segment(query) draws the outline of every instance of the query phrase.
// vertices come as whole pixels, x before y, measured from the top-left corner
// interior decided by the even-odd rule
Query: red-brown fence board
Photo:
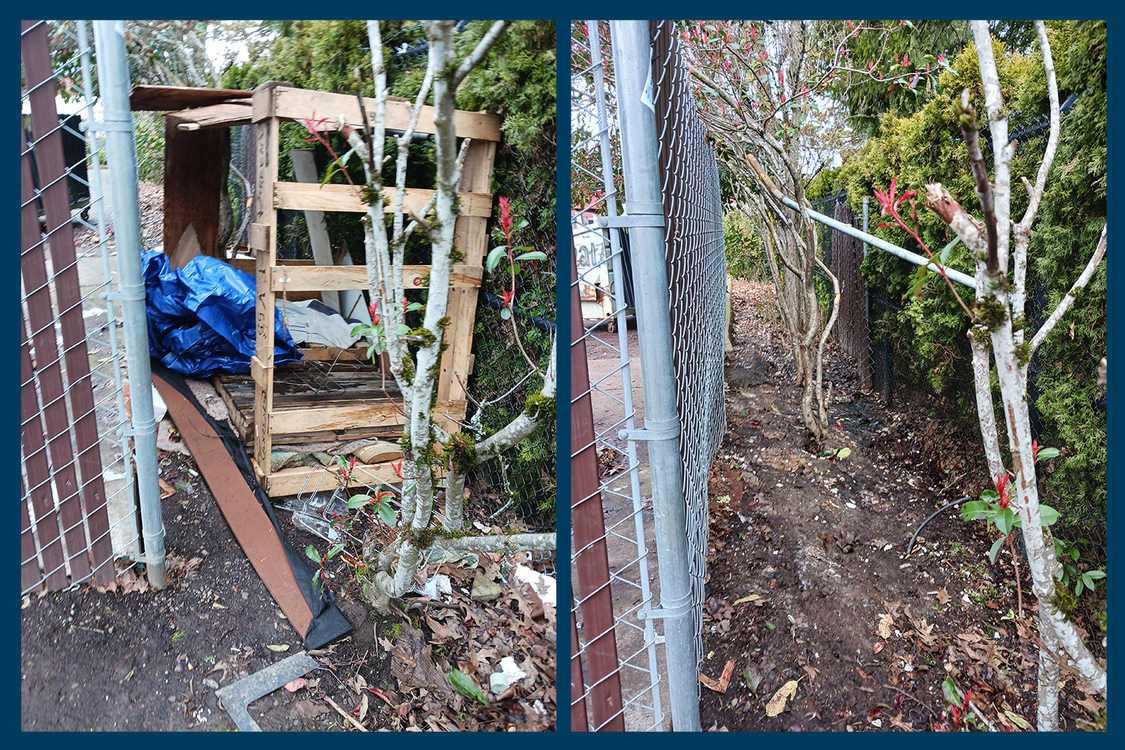
[[[571,350],[572,437],[571,442],[572,517],[575,573],[582,615],[586,678],[591,686],[587,704],[590,725],[596,730],[624,731],[624,724],[609,564],[604,525],[591,398],[589,394],[589,373],[577,286],[576,256],[572,251]]]
[[[41,399],[46,446],[51,462],[51,481],[58,500],[58,513],[69,556],[70,573],[74,580],[85,579],[93,569],[99,582],[113,577],[111,544],[94,403],[66,176],[67,172],[55,102],[54,73],[51,64],[46,24],[24,21],[22,41],[23,75],[31,107],[31,142],[41,190],[37,196],[42,205],[46,236],[40,236],[38,208],[30,171],[31,153],[21,155],[21,263],[34,358],[32,366]],[[57,321],[50,302],[52,290],[58,312]],[[24,135],[21,131],[21,154],[24,149]]]

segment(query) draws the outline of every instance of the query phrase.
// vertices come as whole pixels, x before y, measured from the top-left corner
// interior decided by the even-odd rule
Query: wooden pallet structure
[[[223,387],[224,398],[240,412],[236,420],[253,451],[252,461],[260,483],[270,496],[285,496],[334,486],[337,477],[321,466],[270,470],[272,446],[335,436],[399,439],[404,421],[400,399],[381,385],[392,383],[374,366],[353,365],[324,377],[335,382],[327,392],[301,393],[300,385],[278,388],[286,379],[286,366],[274,366],[274,312],[277,299],[291,294],[368,289],[365,266],[291,264],[279,260],[277,252],[278,210],[294,210],[353,213],[358,217],[367,211],[359,186],[279,181],[278,174],[280,125],[284,122],[326,119],[318,125],[323,132],[336,129],[340,114],[353,126],[363,122],[357,97],[295,88],[287,84],[267,83],[253,90],[250,121],[256,125],[256,187],[254,193],[255,216],[250,228],[250,250],[255,255],[256,302],[256,352],[251,362],[253,404],[250,414],[245,389],[238,395],[231,380]],[[485,113],[457,111],[455,117],[456,137],[469,139],[460,186],[461,213],[455,226],[455,244],[465,255],[462,263],[455,265],[449,302],[448,346],[441,361],[435,420],[447,430],[457,432],[466,412],[465,385],[472,367],[472,336],[487,244],[487,222],[491,212],[490,178],[500,133],[498,117]],[[351,480],[355,486],[398,480],[391,460],[372,464],[358,464]],[[401,99],[386,101],[388,132],[406,126],[411,105]],[[428,279],[429,266],[412,266],[404,269],[405,288],[423,289]],[[407,189],[406,205],[420,211],[432,194],[431,190]],[[357,360],[355,356],[338,357],[340,350],[310,350],[306,352],[312,360]],[[416,132],[433,134],[433,107],[423,108]],[[363,103],[368,114],[376,110],[373,98]]]

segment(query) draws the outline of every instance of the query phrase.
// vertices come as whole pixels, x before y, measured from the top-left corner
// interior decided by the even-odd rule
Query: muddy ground
[[[971,689],[977,729],[1013,730],[1035,721],[1036,630],[1034,601],[1025,569],[1022,617],[1009,555],[1001,555],[994,566],[986,556],[992,541],[982,522],[963,522],[955,509],[945,511],[924,528],[908,556],[905,551],[917,526],[942,505],[985,489],[979,478],[986,476],[975,436],[949,434],[947,425],[930,416],[924,399],[888,409],[857,389],[850,359],[833,351],[825,375],[833,384],[832,437],[816,452],[808,451],[786,349],[768,286],[740,282],[735,288],[735,350],[728,358],[728,433],[713,467],[710,498],[711,526],[704,632],[702,719],[704,728],[727,730],[922,730],[955,728],[943,714],[943,681],[950,677],[962,693]],[[1067,729],[1105,728],[1104,702],[1065,670],[1062,726]],[[1103,633],[1095,622],[1101,596],[1087,596],[1077,620],[1103,656]],[[779,715],[767,717],[767,705],[794,680],[796,689]],[[730,684],[721,690],[724,668]]]

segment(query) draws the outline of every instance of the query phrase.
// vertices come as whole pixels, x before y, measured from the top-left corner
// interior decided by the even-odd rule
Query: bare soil
[[[287,621],[243,553],[190,459],[166,453],[161,462],[161,477],[177,491],[163,501],[171,585],[156,593],[133,571],[124,572],[110,591],[84,585],[72,590],[24,598],[21,620],[21,726],[22,730],[119,731],[232,731],[236,729],[214,691],[304,649],[303,639]],[[294,693],[281,688],[251,704],[250,714],[264,731],[359,731],[332,703],[370,731],[385,729],[549,730],[555,726],[554,608],[544,607],[531,587],[503,579],[509,562],[483,556],[478,570],[445,570],[456,582],[445,604],[432,604],[396,617],[377,617],[339,566],[328,584],[337,596],[337,606],[354,628],[351,634],[313,653],[319,664]],[[487,678],[502,657],[512,654],[528,675],[503,698],[487,693]],[[472,677],[490,699],[487,707],[454,691],[446,676],[454,666]],[[502,595],[493,602],[476,602],[468,594],[476,572],[499,579]],[[294,526],[280,513],[288,537],[299,548],[324,542]]]
[[[942,505],[986,489],[978,435],[949,435],[947,426],[929,415],[925,399],[888,408],[857,388],[853,363],[845,354],[830,352],[825,378],[833,383],[832,437],[822,445],[810,447],[799,414],[799,392],[787,367],[788,353],[767,285],[737,282],[734,291],[734,352],[728,356],[728,434],[713,467],[710,498],[711,528],[704,624],[702,723],[705,728],[736,731],[834,730],[841,731],[957,729],[943,702],[942,682],[950,677],[962,693],[971,689],[977,729],[1015,730],[1035,723],[1037,655],[1036,607],[1024,565],[1023,610],[1020,614],[1010,556],[1005,551],[993,565],[986,556],[992,540],[983,523],[964,522],[953,507],[926,525],[908,556],[905,551],[918,525]],[[1068,730],[1105,728],[1105,703],[1064,669],[1061,725]],[[1099,649],[1105,645],[1095,614],[1105,601],[1088,595],[1076,619]],[[767,704],[793,680],[797,689],[778,716],[767,717]]]

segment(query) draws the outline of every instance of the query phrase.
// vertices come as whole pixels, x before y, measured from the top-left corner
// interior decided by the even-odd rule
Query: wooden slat
[[[256,252],[255,358],[252,362],[256,387],[254,409],[254,455],[259,464],[268,467],[272,446],[272,428],[270,418],[273,407],[274,332],[276,297],[270,285],[270,273],[276,262],[276,212],[273,207],[273,188],[277,181],[278,167],[279,121],[271,116],[273,105],[273,87],[266,85],[255,90],[253,97],[256,143],[256,221],[251,227],[251,243]]]
[[[73,580],[83,580],[112,557],[100,454],[97,448],[99,441],[89,367],[68,191],[65,178],[66,166],[59,125],[46,25],[38,25],[23,37],[23,73],[30,92],[32,135],[38,142],[34,150],[41,185],[46,186],[41,194],[48,236],[59,329],[65,364],[70,415],[61,399],[47,407],[48,442],[60,505],[60,513]],[[37,361],[44,341],[56,337],[54,325],[34,336]],[[97,578],[102,583],[112,578],[112,570],[102,569]],[[34,331],[43,325],[32,321]],[[87,524],[94,540],[87,537]],[[35,252],[41,255],[42,245]]]
[[[573,603],[573,596],[572,594],[571,621],[571,694],[572,698],[571,709],[571,732],[584,732],[588,731],[585,700],[582,696],[584,691],[584,680],[582,674],[582,669],[580,652],[581,648],[577,633],[576,608]]]
[[[248,96],[245,100],[219,103],[167,113],[166,120],[171,127],[181,130],[203,129],[218,127],[229,127],[250,124],[252,115],[252,102]]]
[[[603,731],[624,731],[619,667],[610,576],[599,475],[586,349],[577,289],[575,254],[571,252],[571,339],[570,354],[571,368],[572,430],[571,437],[572,531],[574,548],[579,551],[573,562],[583,621],[583,638],[585,645],[585,678],[592,686],[586,701],[591,728]]]
[[[473,335],[477,304],[478,288],[450,288],[447,312],[452,324],[446,329],[446,340],[450,345],[442,355],[438,389],[438,400],[460,400],[466,397],[465,387],[471,373]],[[474,140],[469,146],[463,166],[460,189],[472,192],[484,192],[489,188],[496,147],[495,143]],[[456,222],[454,243],[465,255],[467,264],[483,264],[488,242],[487,219],[461,213]]]
[[[176,248],[189,226],[194,228],[199,247],[199,254],[215,257],[222,257],[218,244],[220,215],[220,192],[227,177],[227,161],[225,156],[230,136],[228,129],[218,129],[184,132],[177,129],[170,119],[165,121],[165,146],[163,208],[163,241],[166,252]]]
[[[379,402],[374,401],[319,407],[275,408],[271,416],[272,434],[279,442],[282,435],[300,435],[308,432],[338,430],[359,427],[382,427],[402,425],[405,421],[401,411],[401,404],[385,401]],[[465,408],[463,402],[447,403],[438,402],[434,409],[435,416],[447,412],[455,417],[464,413]]]
[[[362,289],[368,289],[367,269],[363,266],[275,266],[271,274],[272,288],[275,292]],[[451,284],[457,287],[476,287],[480,285],[483,272],[482,267],[460,264],[452,267]],[[426,289],[430,266],[404,266],[403,272],[404,286],[408,289]]]
[[[40,409],[36,396],[36,385],[33,373],[28,343],[25,339],[21,346],[21,435],[22,461],[35,518],[34,536],[38,539],[39,554],[48,589],[57,590],[67,586],[64,564],[64,553],[57,522],[54,515],[52,491],[50,481],[51,477],[42,425],[38,415]],[[37,564],[22,566],[22,575],[34,575],[37,581],[41,575]],[[21,498],[21,505],[26,506],[26,498]],[[22,587],[27,588],[30,584],[25,581]]]
[[[246,90],[215,89],[169,86],[153,86],[141,85],[133,88],[130,94],[130,110],[135,111],[166,111],[183,109],[189,107],[200,107],[217,103],[244,99],[249,100],[253,92]]]
[[[350,125],[363,125],[362,118],[356,96],[352,95],[313,91],[281,86],[277,86],[273,116],[291,120],[301,120],[327,117],[320,130],[334,130],[337,126],[337,116],[342,115]],[[459,111],[455,113],[456,137],[496,142],[501,139],[499,117],[488,113]],[[405,101],[388,99],[386,103],[386,129],[400,131],[408,127],[411,105]],[[434,107],[423,106],[415,132],[434,134]],[[364,106],[369,115],[377,110],[374,98],[365,98]]]
[[[169,414],[179,430],[224,516],[257,573],[298,634],[303,637],[307,632],[313,615],[298,585],[282,542],[268,516],[226,449],[221,438],[208,421],[182,394],[155,374],[153,380],[169,410]]]
[[[284,497],[312,491],[334,488],[338,482],[336,472],[321,466],[284,469],[267,475],[263,474],[259,466],[255,465],[267,494],[271,497]],[[356,464],[348,487],[384,484],[398,484],[402,481],[390,462],[380,464],[370,465]]]
[[[35,530],[31,522],[27,501],[29,492],[26,475],[22,478],[23,493],[20,503],[21,518],[20,537],[21,561],[21,591],[27,591],[41,585],[41,570],[35,542]]]
[[[361,186],[294,182],[280,182],[275,185],[274,207],[279,209],[328,212],[366,213],[369,206],[361,197],[362,190]],[[488,194],[486,185],[484,191],[464,192],[460,193],[462,215],[486,218],[491,215],[492,196]],[[409,188],[405,191],[404,209],[408,214],[421,212],[433,196],[435,191],[421,188]],[[383,188],[384,212],[389,213],[394,211],[395,188]]]
[[[361,344],[345,349],[316,344],[305,347],[301,347],[302,361],[341,362],[367,362],[367,347]]]

